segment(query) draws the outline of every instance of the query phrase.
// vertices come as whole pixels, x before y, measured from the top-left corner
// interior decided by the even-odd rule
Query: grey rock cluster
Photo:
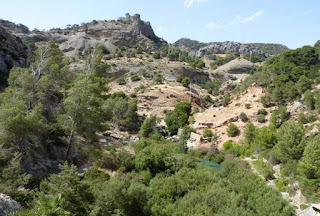
[[[190,52],[189,55],[199,57],[203,57],[204,55],[208,53],[213,54],[224,54],[239,53],[242,55],[257,55],[267,57],[271,56],[270,55],[255,47],[249,45],[236,42],[232,42],[228,41],[227,42],[217,43],[212,44],[208,46],[200,48],[197,52]]]
[[[22,207],[19,203],[15,201],[10,197],[4,194],[0,193],[0,216],[5,216],[16,212],[22,209]]]

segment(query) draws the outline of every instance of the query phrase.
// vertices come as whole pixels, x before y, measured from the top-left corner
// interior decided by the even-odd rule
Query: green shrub
[[[149,137],[156,132],[157,120],[158,119],[154,116],[150,116],[150,117],[145,119],[140,128],[139,134],[143,137]]]
[[[208,160],[209,160],[215,163],[221,164],[225,159],[225,155],[223,153],[219,153],[219,152],[217,153],[208,153],[205,158]]]
[[[235,143],[230,140],[226,141],[223,145],[222,151],[227,153],[232,154],[236,156],[240,156],[241,152],[241,148],[240,145],[239,145]]]
[[[211,97],[209,96],[211,95],[206,95],[204,98],[204,100],[210,103],[212,103],[213,102]]]
[[[246,114],[242,112],[239,117],[240,117],[241,121],[246,122],[248,121],[248,118]]]
[[[222,104],[223,106],[227,106],[230,102],[231,101],[230,94],[228,93],[226,93],[223,99]]]
[[[177,76],[176,79],[177,82],[181,83],[183,79],[183,77],[181,76]]]
[[[189,86],[190,82],[188,78],[184,78],[184,80],[183,78],[181,82],[182,86],[187,87]]]
[[[213,136],[213,132],[209,129],[206,128],[203,133],[203,137],[207,138],[211,137],[210,138]]]
[[[265,115],[265,116],[269,113],[265,110],[267,109],[259,109],[258,111],[258,115]]]
[[[257,117],[257,121],[260,123],[264,123],[266,120],[265,115],[261,114],[260,113]]]
[[[134,75],[132,76],[131,77],[131,81],[134,82],[140,81],[141,79],[138,75]]]
[[[228,127],[227,129],[227,133],[229,137],[234,137],[238,135],[239,135],[240,132],[238,128],[235,124],[231,123]]]
[[[156,59],[160,59],[161,58],[160,53],[161,52],[156,52],[152,54],[153,58]]]
[[[269,162],[265,162],[262,160],[257,160],[252,162],[254,166],[261,175],[267,180],[275,179],[274,178],[274,171],[271,164]]]
[[[154,81],[158,84],[162,84],[164,79],[161,74],[156,74],[154,78]]]
[[[122,78],[117,79],[117,83],[120,85],[125,85],[126,83],[126,82],[125,78],[121,77]]]
[[[193,110],[193,111],[192,115],[193,114],[199,113],[199,107],[196,106]]]

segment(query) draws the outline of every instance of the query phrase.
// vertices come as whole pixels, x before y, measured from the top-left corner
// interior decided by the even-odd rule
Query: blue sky
[[[88,22],[94,19],[99,20],[107,20],[116,19],[128,12],[131,14],[139,13],[142,19],[150,22],[156,34],[170,42],[173,42],[182,37],[186,37],[204,42],[215,41],[227,41],[276,43],[280,43],[286,45],[290,48],[296,48],[305,45],[313,45],[316,41],[320,39],[320,0],[275,0],[262,1],[252,0],[163,0],[159,1],[145,0],[52,0],[0,0],[0,18],[27,25],[31,29],[37,28],[41,30],[56,27],[64,27],[68,24],[79,24],[82,22]]]

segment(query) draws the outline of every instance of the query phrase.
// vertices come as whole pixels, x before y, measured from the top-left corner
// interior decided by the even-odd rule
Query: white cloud
[[[210,0],[184,0],[184,7],[189,8],[191,6],[192,6],[193,3],[200,3],[207,2]]]
[[[264,10],[260,10],[258,11],[252,15],[248,17],[243,18],[243,23],[245,23],[250,22],[255,20],[259,17],[263,15],[264,15]]]
[[[237,15],[230,23],[229,21],[229,25],[242,24],[254,21],[255,20],[259,17],[263,15],[264,15],[264,10],[260,10],[250,16],[246,17],[241,17],[243,16]]]
[[[167,29],[164,27],[160,25],[160,26],[157,27],[157,30],[158,32],[163,34],[167,32]]]
[[[225,27],[224,25],[215,23],[216,22],[210,22],[206,24],[205,27],[205,28],[210,29],[221,29]]]

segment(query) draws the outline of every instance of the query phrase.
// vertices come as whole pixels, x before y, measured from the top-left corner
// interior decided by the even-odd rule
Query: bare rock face
[[[247,60],[243,59],[235,59],[221,66],[215,70],[214,69],[214,73],[219,73],[223,72],[231,74],[238,74],[247,73],[251,71],[256,69],[255,64]]]
[[[215,43],[205,47],[200,48],[197,52],[190,53],[190,55],[194,55],[197,57],[203,57],[206,53],[219,54],[224,54],[239,53],[243,55],[257,55],[265,57],[269,57],[270,55],[255,47],[246,44],[242,44],[237,42],[233,42],[227,41],[229,42]]]
[[[8,77],[10,69],[14,66],[17,66],[24,67],[28,65],[27,57],[28,58],[29,51],[25,44],[21,41],[21,39],[13,35],[5,28],[0,25],[0,87],[4,87],[6,83],[6,80]]]
[[[114,52],[118,46],[118,48],[123,46],[128,47],[135,45],[140,45],[152,49],[166,42],[156,36],[149,22],[142,21],[139,15],[132,16],[128,16],[125,18],[120,18],[116,21],[97,21],[95,20],[89,23],[83,23],[80,25],[73,25],[66,29],[52,29],[48,31],[40,31],[36,30],[22,34],[20,33],[16,33],[19,37],[31,39],[37,43],[46,42],[52,39],[58,43],[61,50],[68,56],[73,58],[77,58],[91,48],[98,44],[102,45],[110,52]]]
[[[166,77],[167,79],[167,77],[172,80],[176,80],[178,76],[183,77],[187,77],[190,81],[194,83],[203,84],[210,80],[209,74],[199,70],[193,69],[195,68],[186,67],[182,67],[175,70],[169,71]]]
[[[19,203],[15,201],[10,197],[4,194],[1,194],[0,192],[0,216],[5,216],[16,212],[22,209],[22,207]]]

